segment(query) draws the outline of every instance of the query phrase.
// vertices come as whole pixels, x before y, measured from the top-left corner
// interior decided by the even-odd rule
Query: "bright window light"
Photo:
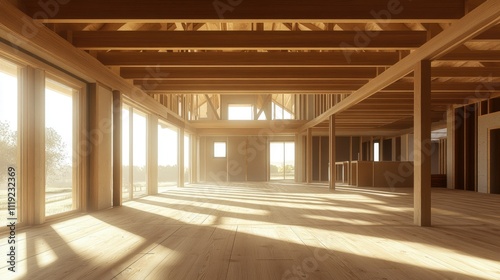
[[[228,120],[252,120],[254,119],[253,115],[253,106],[248,104],[229,104],[228,107]]]
[[[380,156],[379,158],[380,152],[380,143],[376,142],[374,144],[374,161],[378,162],[379,160],[380,162]]]
[[[226,142],[214,142],[214,157],[217,158],[225,158],[226,156]]]

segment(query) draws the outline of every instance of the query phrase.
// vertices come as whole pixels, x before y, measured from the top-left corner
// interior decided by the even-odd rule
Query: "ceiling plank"
[[[299,31],[275,31],[271,32],[261,31],[236,31],[226,32],[222,31],[200,32],[137,31],[104,32],[98,31],[78,31],[73,33],[73,44],[79,48],[89,50],[144,50],[149,49],[204,50],[221,49],[236,50],[273,49],[304,50],[339,50],[388,49],[414,49],[419,47],[427,41],[427,32],[419,31],[382,31],[370,40],[369,44],[358,44],[359,31],[335,31],[331,32],[317,31],[309,31],[305,32]]]
[[[169,52],[159,53],[137,52],[100,52],[97,57],[104,65],[113,66],[171,66],[175,67],[192,66],[207,66],[211,67],[222,66],[226,67],[233,66],[264,67],[275,66],[298,67],[311,67],[338,66],[345,67],[350,66],[354,67],[359,66],[374,66],[378,67],[391,66],[399,60],[399,54],[396,52],[356,52],[347,54],[343,52],[276,52],[272,53],[264,52],[206,52],[200,53],[188,52]]]
[[[491,27],[495,25],[498,21],[500,16],[500,1],[496,0],[489,0],[468,14],[425,44],[420,48],[409,55],[384,72],[342,101],[313,120],[309,122],[299,130],[302,131],[314,126],[326,120],[332,115],[347,109],[385,88],[413,71],[414,66],[419,62],[426,59],[432,60],[446,53]]]
[[[343,21],[350,22],[354,20],[377,22],[382,17],[381,12],[390,13],[391,20],[403,22],[424,21],[447,21],[461,18],[465,12],[465,5],[463,0],[430,0],[408,1],[392,3],[385,0],[362,0],[340,1],[317,0],[303,1],[299,0],[281,1],[256,0],[250,1],[233,1],[159,0],[142,0],[139,6],[136,0],[72,0],[58,6],[58,12],[42,21],[49,22],[78,22],[149,21],[182,21],[186,22],[195,21],[231,21],[240,20],[244,21],[253,20],[271,21],[298,20],[309,22],[315,21],[326,22],[333,19],[337,22]],[[25,0],[25,13],[34,17],[41,9],[39,0]]]

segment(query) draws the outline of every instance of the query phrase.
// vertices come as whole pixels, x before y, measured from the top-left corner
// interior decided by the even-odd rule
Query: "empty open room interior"
[[[500,279],[500,273],[500,70],[500,1],[492,0],[409,1],[405,0],[307,1],[194,1],[0,0],[0,221],[9,226],[0,228],[0,279],[426,279]]]

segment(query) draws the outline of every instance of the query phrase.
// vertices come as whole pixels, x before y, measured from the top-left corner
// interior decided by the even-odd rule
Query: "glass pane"
[[[253,107],[252,105],[238,104],[229,104],[228,107],[228,120],[253,120]]]
[[[45,198],[46,212],[46,216],[49,216],[66,212],[74,209],[73,198],[74,187],[73,178],[73,159],[72,155],[73,145],[73,89],[50,80],[46,80],[45,99],[45,142],[46,150],[45,154],[46,166],[46,194]]]
[[[161,123],[158,127],[158,193],[166,192],[170,188],[178,185],[178,177],[179,173],[178,168],[178,134],[177,129],[167,127],[167,125]]]
[[[190,137],[189,135],[185,135],[184,140],[184,178],[185,184],[189,184],[190,182],[190,157]]]
[[[135,198],[147,195],[148,191],[147,190],[147,120],[146,115],[135,110],[133,110],[133,145],[133,197]]]
[[[377,142],[375,142],[374,145],[374,161],[378,162],[379,160],[380,162],[380,144]]]
[[[130,169],[130,142],[130,107],[125,105],[124,104],[122,111],[122,200],[125,201],[131,199],[131,195],[130,188],[131,190]]]
[[[225,158],[226,156],[226,142],[214,142],[214,157],[217,158]]]
[[[17,175],[19,175],[18,154],[18,83],[17,66],[0,59],[0,156],[0,221],[7,222],[8,196],[7,188],[8,184],[8,176],[7,171],[9,166],[16,167]],[[16,197],[19,201],[19,185],[16,184],[17,190]]]
[[[283,142],[271,142],[270,145],[270,179],[273,180],[283,180],[284,178],[284,146]]]
[[[285,142],[285,151],[284,155],[285,155],[284,161],[285,165],[285,179],[293,180],[295,177],[295,148],[295,143],[293,142]]]

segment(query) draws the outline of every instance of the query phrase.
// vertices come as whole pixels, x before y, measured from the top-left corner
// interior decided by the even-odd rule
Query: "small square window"
[[[217,158],[225,158],[226,156],[226,142],[214,142],[214,157]]]

